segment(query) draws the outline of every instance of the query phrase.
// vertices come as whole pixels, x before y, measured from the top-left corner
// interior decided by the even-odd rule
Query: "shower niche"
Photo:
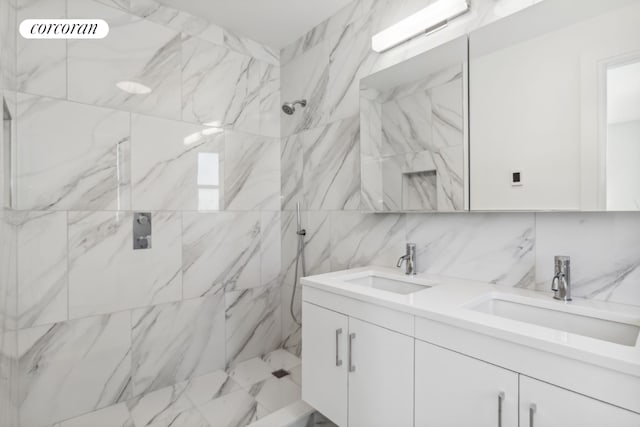
[[[15,178],[14,179],[15,169],[13,166],[14,162],[14,155],[15,151],[13,137],[13,118],[5,97],[2,97],[2,133],[0,136],[0,146],[2,149],[0,153],[1,163],[1,168],[0,179],[2,191],[2,203],[4,208],[13,208],[15,205],[14,184]]]
[[[360,84],[362,209],[370,211],[400,212],[405,211],[460,211],[468,209],[467,161],[466,102],[466,79],[467,38],[463,37],[433,50],[362,79]]]

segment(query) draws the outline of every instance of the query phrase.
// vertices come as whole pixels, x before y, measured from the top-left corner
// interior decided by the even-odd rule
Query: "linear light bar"
[[[459,16],[465,13],[470,9],[469,0],[439,0],[434,3],[406,18],[394,25],[380,32],[372,37],[372,49],[377,52],[383,52],[399,45],[418,36],[429,33],[444,26],[450,21]]]

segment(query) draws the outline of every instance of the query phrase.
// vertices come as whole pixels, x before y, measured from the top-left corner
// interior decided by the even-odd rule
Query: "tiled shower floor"
[[[52,427],[243,427],[300,399],[300,382],[301,370],[300,359],[284,350],[277,350],[261,358],[255,358],[239,364],[226,372],[219,371],[195,378],[171,387],[164,388],[131,400],[68,420],[56,424]],[[271,372],[284,368],[291,374],[279,379]]]

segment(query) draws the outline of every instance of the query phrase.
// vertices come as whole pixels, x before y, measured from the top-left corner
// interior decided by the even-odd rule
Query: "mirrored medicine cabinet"
[[[587,0],[579,2],[564,0],[545,0],[448,43],[364,78],[360,85],[362,210],[383,212],[522,211],[640,211],[640,24],[640,2],[636,0]]]

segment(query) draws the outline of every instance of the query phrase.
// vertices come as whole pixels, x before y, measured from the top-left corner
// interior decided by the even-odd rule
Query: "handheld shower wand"
[[[297,226],[296,230],[297,240],[297,248],[295,265],[294,280],[290,304],[290,313],[294,321],[297,325],[301,326],[301,321],[297,318],[294,310],[294,306],[296,291],[298,284],[299,277],[298,276],[299,268],[301,266],[302,276],[306,276],[305,253],[305,244],[306,230],[302,226],[300,207],[299,201],[296,206],[296,210]]]

